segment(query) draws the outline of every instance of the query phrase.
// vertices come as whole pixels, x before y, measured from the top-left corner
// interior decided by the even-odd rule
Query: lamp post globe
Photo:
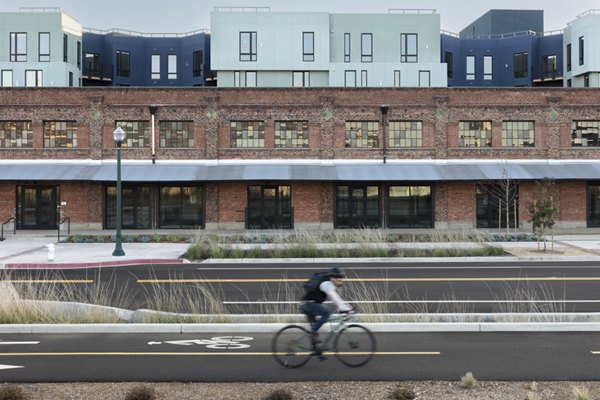
[[[116,193],[116,225],[115,248],[112,254],[114,256],[124,256],[125,254],[122,247],[121,220],[122,220],[121,214],[122,210],[122,198],[121,175],[121,146],[126,135],[124,130],[119,126],[113,131],[113,137],[116,143],[117,149],[117,170]]]

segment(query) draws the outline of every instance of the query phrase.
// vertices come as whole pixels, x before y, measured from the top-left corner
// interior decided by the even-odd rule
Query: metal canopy
[[[519,180],[537,180],[545,178],[560,180],[600,180],[600,160],[535,160],[433,160],[429,161],[403,160],[393,160],[386,163],[360,160],[310,160],[244,161],[240,160],[206,161],[194,162],[161,161],[156,164],[124,161],[122,165],[122,181],[127,182],[195,182],[218,181],[375,181],[420,181],[424,182],[447,181],[480,181],[504,179]],[[110,182],[116,180],[116,164],[85,160],[64,162],[40,161],[17,161],[1,160],[0,165],[0,181],[77,181]]]

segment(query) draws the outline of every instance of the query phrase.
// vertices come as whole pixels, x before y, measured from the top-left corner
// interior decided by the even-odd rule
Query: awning
[[[434,182],[439,181],[483,181],[504,179],[517,180],[539,180],[545,178],[560,180],[600,180],[600,160],[388,160],[385,164],[381,161],[367,160],[242,160],[157,161],[154,165],[150,161],[124,160],[122,164],[122,181],[127,182],[199,182],[222,181],[309,181],[338,182],[361,181],[365,182],[408,181]],[[72,160],[0,160],[0,181],[76,181],[113,182],[116,178],[116,163],[112,161]]]

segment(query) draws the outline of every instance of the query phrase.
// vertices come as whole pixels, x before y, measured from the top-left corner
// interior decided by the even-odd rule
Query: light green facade
[[[270,87],[283,87],[302,86],[297,79],[299,72],[307,72],[302,81],[304,86],[325,87],[362,86],[369,87],[417,87],[422,86],[447,87],[447,66],[440,62],[440,17],[431,10],[423,13],[354,14],[304,13],[285,13],[265,11],[216,11],[211,13],[211,67],[218,75],[218,86],[225,87],[247,86]],[[401,62],[401,34],[417,35],[417,59],[410,62]],[[256,32],[255,61],[241,61],[241,32]],[[303,36],[304,32],[314,32],[314,61],[303,61]],[[361,40],[362,34],[370,34],[372,38],[371,61],[363,61]],[[346,38],[350,38],[350,47],[345,46]],[[349,52],[350,58],[344,57]]]
[[[564,76],[564,85],[568,87],[569,83],[573,87],[600,87],[600,51],[597,51],[595,46],[600,42],[600,10],[591,10],[580,15],[565,28],[563,34]],[[571,47],[571,61],[570,59],[571,70],[567,68],[568,63],[567,56],[568,56],[567,47],[568,43]],[[583,44],[583,54],[580,54],[580,40]]]
[[[72,74],[73,86],[80,86],[81,78],[80,64],[82,60],[81,52],[82,30],[81,24],[73,18],[59,10],[51,9],[55,11],[0,13],[0,69],[3,73],[0,77],[0,85],[5,86],[55,86],[60,87],[69,86],[69,73]],[[18,47],[19,60],[11,59],[11,33],[21,35]],[[49,34],[49,51],[47,56],[40,57],[40,34]],[[67,62],[64,61],[64,38],[65,34],[67,38]],[[26,83],[26,73],[29,78],[36,76],[33,82],[30,78]],[[23,42],[21,38],[25,38],[26,46],[20,46]]]

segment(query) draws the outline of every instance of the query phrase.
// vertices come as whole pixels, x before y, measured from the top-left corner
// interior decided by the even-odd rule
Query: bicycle
[[[332,314],[329,322],[331,329],[327,334],[321,334],[321,342],[319,349],[325,354],[331,354],[326,352],[332,342],[332,352],[339,361],[350,367],[361,367],[371,360],[376,350],[376,342],[373,333],[368,329],[360,324],[348,323],[357,314]],[[311,331],[299,325],[288,325],[277,332],[272,341],[272,355],[278,363],[287,368],[298,368],[306,364],[312,356],[313,348]]]

